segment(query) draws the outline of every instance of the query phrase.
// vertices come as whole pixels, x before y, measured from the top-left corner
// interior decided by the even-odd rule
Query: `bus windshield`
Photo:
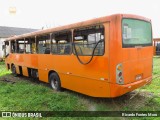
[[[122,20],[122,36],[123,44],[123,48],[131,47],[142,46],[151,46],[152,44],[152,33],[151,24],[150,22],[134,19],[130,19],[126,18]]]

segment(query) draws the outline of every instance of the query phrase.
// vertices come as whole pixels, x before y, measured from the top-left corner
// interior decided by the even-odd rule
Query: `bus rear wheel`
[[[57,73],[51,73],[49,76],[49,80],[50,86],[51,88],[57,91],[61,91],[61,83],[59,77]]]
[[[16,70],[16,68],[14,64],[11,66],[11,70],[12,74],[17,75]]]

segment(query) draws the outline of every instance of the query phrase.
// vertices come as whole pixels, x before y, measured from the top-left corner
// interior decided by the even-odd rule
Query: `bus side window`
[[[16,53],[24,53],[25,51],[24,39],[20,39],[22,40],[17,40],[16,43]]]
[[[103,25],[98,25],[96,26],[92,26],[84,28],[75,29],[74,32],[74,41],[76,50],[78,55],[81,55],[88,56],[92,55],[92,53],[95,47],[94,55],[103,55],[104,53],[104,41],[103,42],[99,42],[100,40],[104,40],[104,28]],[[73,52],[75,53],[74,50]]]
[[[52,38],[52,53],[55,54],[64,55],[71,54],[71,31],[61,31],[63,32],[53,33]]]
[[[50,47],[51,45],[50,36],[48,33],[47,35],[39,36],[37,38],[37,53],[40,54],[50,54]]]
[[[21,41],[25,42],[22,40],[16,40],[15,44],[12,46],[15,47],[15,52],[13,53],[20,53],[20,45],[22,44]],[[13,47],[13,49],[14,49],[14,48]]]
[[[36,47],[35,38],[33,37],[29,38],[26,38],[25,41],[25,52],[28,54],[32,54],[36,53]]]
[[[30,39],[26,39],[25,44],[25,51],[27,54],[31,53],[31,40]]]
[[[29,37],[29,42],[26,46],[26,53],[28,50],[28,53],[35,54],[36,52],[36,44],[35,37],[31,37],[30,39]]]
[[[11,53],[15,53],[15,41],[11,41]]]

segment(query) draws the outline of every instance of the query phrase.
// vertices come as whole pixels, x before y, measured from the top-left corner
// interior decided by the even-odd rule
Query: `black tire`
[[[61,91],[62,87],[61,89],[61,84],[60,79],[57,73],[51,73],[49,76],[49,80],[50,86],[51,88],[57,91]]]
[[[16,70],[16,68],[14,64],[11,66],[11,70],[12,74],[17,75]]]

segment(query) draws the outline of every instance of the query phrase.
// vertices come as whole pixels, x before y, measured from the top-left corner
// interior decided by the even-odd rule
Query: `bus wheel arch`
[[[61,85],[60,77],[59,77],[58,73],[54,71],[50,71],[48,76],[49,80],[50,87],[55,90],[57,91],[61,91],[62,90]]]

